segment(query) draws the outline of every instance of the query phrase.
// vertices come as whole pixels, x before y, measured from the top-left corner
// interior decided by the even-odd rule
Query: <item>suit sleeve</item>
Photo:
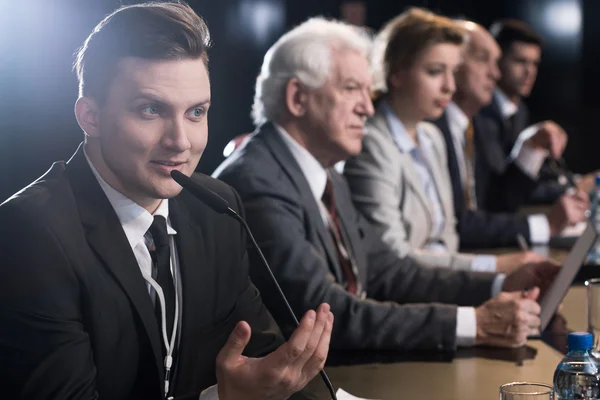
[[[271,314],[265,305],[259,291],[248,277],[247,284],[240,297],[238,303],[242,305],[242,312],[240,313],[239,320],[245,320],[251,325],[252,335],[250,341],[244,351],[244,355],[251,357],[262,357],[274,351],[284,343],[284,338],[279,327]],[[306,400],[316,398],[314,392],[314,381],[320,380],[320,376],[316,376],[307,387],[289,397],[292,400]],[[244,230],[242,228],[241,239],[241,249],[250,249],[252,245]],[[235,196],[236,208],[241,216],[245,218],[244,208],[238,193],[233,190]],[[248,251],[243,251],[243,256],[241,262],[242,268],[247,276],[249,272]]]
[[[96,390],[96,372],[89,337],[83,329],[79,305],[79,285],[63,249],[49,229],[16,207],[0,206],[0,252],[3,256],[0,272],[0,358],[0,374],[3,378],[2,392],[9,398],[38,399],[94,399],[98,397]]]
[[[372,299],[363,300],[346,292],[329,271],[327,262],[319,251],[307,238],[307,223],[297,195],[260,175],[249,177],[232,171],[220,177],[235,186],[244,202],[249,224],[272,269],[297,316],[302,315],[306,310],[315,308],[322,302],[329,303],[336,318],[331,348],[378,349],[455,348],[456,306],[431,304],[401,305],[394,301],[376,301]],[[272,285],[264,276],[261,266],[253,262],[251,268],[251,275],[263,293],[272,293]],[[404,298],[424,301],[435,300],[430,291],[413,292],[405,296],[391,296],[396,291],[391,285],[387,290],[391,300]],[[268,299],[267,304],[280,323],[288,327],[289,320],[281,310],[281,300],[275,296]],[[387,278],[382,270],[379,275],[383,280],[396,274],[390,272]],[[388,262],[379,269],[396,268]],[[416,283],[410,276],[405,286]],[[385,289],[380,287],[377,292],[384,293]],[[393,264],[399,264],[396,255]],[[417,270],[427,271],[413,266]]]
[[[529,227],[526,216],[504,213],[493,213],[484,211],[472,210],[463,210],[459,216],[459,222],[458,227],[461,240],[461,247],[466,249],[497,247],[505,247],[516,246],[518,243],[516,238],[519,233],[526,238],[530,237]]]
[[[399,155],[397,149],[388,143],[384,143],[379,136],[379,131],[365,137],[361,154],[347,161],[344,168],[344,174],[349,183],[354,204],[357,208],[366,218],[383,240],[401,258],[409,256],[423,267],[440,267],[469,270],[471,266],[472,257],[467,255],[453,255],[447,252],[443,253],[429,251],[413,246],[410,242],[404,223],[406,217],[403,212],[403,204],[406,196],[414,195],[412,191],[403,185],[403,173],[401,164],[397,160]],[[454,215],[445,225],[455,230]],[[454,235],[454,246],[457,242],[457,232],[445,231],[446,235]]]
[[[486,197],[486,203],[482,208],[492,212],[506,212],[513,213],[517,211],[519,207],[528,203],[537,186],[537,181],[531,178],[517,166],[513,161],[504,166],[504,168],[499,168],[496,162],[493,166],[490,162],[490,169],[492,172],[489,188],[489,192]]]

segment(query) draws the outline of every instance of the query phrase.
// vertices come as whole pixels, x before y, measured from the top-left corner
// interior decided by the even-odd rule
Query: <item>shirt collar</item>
[[[502,115],[505,120],[513,116],[518,110],[518,106],[507,97],[499,88],[494,91],[494,97],[498,105]]]
[[[154,216],[163,216],[167,222],[167,231],[169,235],[173,235],[177,233],[173,228],[169,220],[169,212],[168,199],[163,199],[153,216],[145,209],[127,197],[110,186],[100,175],[92,163],[87,154],[84,146],[84,154],[89,165],[93,173],[116,213],[130,244],[131,248],[133,248],[143,241],[146,233],[154,220]]]
[[[406,129],[402,122],[391,108],[387,102],[383,101],[381,105],[389,128],[394,139],[400,151],[406,153],[410,153],[418,147]],[[420,148],[428,147],[428,148],[432,146],[432,142],[429,136],[423,133],[422,124],[418,123],[416,127],[418,142]]]
[[[383,101],[381,105],[389,128],[393,138],[400,151],[405,153],[409,153],[415,149],[416,145],[414,141],[410,135],[407,131],[404,125],[386,101]]]
[[[449,123],[450,124],[455,126],[459,130],[464,133],[467,129],[469,125],[469,120],[468,116],[464,113],[456,103],[450,102],[446,109],[446,113]]]
[[[299,165],[307,181],[315,199],[319,202],[321,201],[327,182],[327,172],[311,153],[303,147],[282,128],[282,127],[275,123],[273,123],[278,133],[291,152],[294,158]]]

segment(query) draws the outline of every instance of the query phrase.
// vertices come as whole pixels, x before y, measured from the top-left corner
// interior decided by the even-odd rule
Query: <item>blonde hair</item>
[[[376,36],[371,56],[371,64],[373,75],[373,90],[376,96],[386,93],[388,89],[388,79],[390,74],[401,69],[411,67],[421,52],[428,47],[434,44],[448,43],[462,45],[467,41],[466,31],[450,19],[421,8],[410,8],[387,23],[381,31]]]

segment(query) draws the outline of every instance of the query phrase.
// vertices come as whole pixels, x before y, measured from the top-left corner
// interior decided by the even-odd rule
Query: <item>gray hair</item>
[[[312,89],[320,88],[326,81],[331,71],[331,50],[351,50],[359,52],[367,58],[369,53],[371,42],[366,32],[357,27],[335,20],[328,20],[320,17],[310,19],[283,35],[266,53],[256,84],[252,115],[254,122],[257,126],[268,121],[277,121],[285,107],[285,88],[289,80],[295,76],[302,84]]]

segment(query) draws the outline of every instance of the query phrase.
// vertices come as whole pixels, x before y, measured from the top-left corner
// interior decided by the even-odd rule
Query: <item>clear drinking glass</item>
[[[514,382],[512,383],[508,383],[500,386],[500,400],[554,400],[553,391],[553,386],[541,383]]]
[[[592,279],[585,282],[587,289],[587,316],[588,332],[593,335],[593,344],[592,353],[597,359],[600,355],[600,279]]]

